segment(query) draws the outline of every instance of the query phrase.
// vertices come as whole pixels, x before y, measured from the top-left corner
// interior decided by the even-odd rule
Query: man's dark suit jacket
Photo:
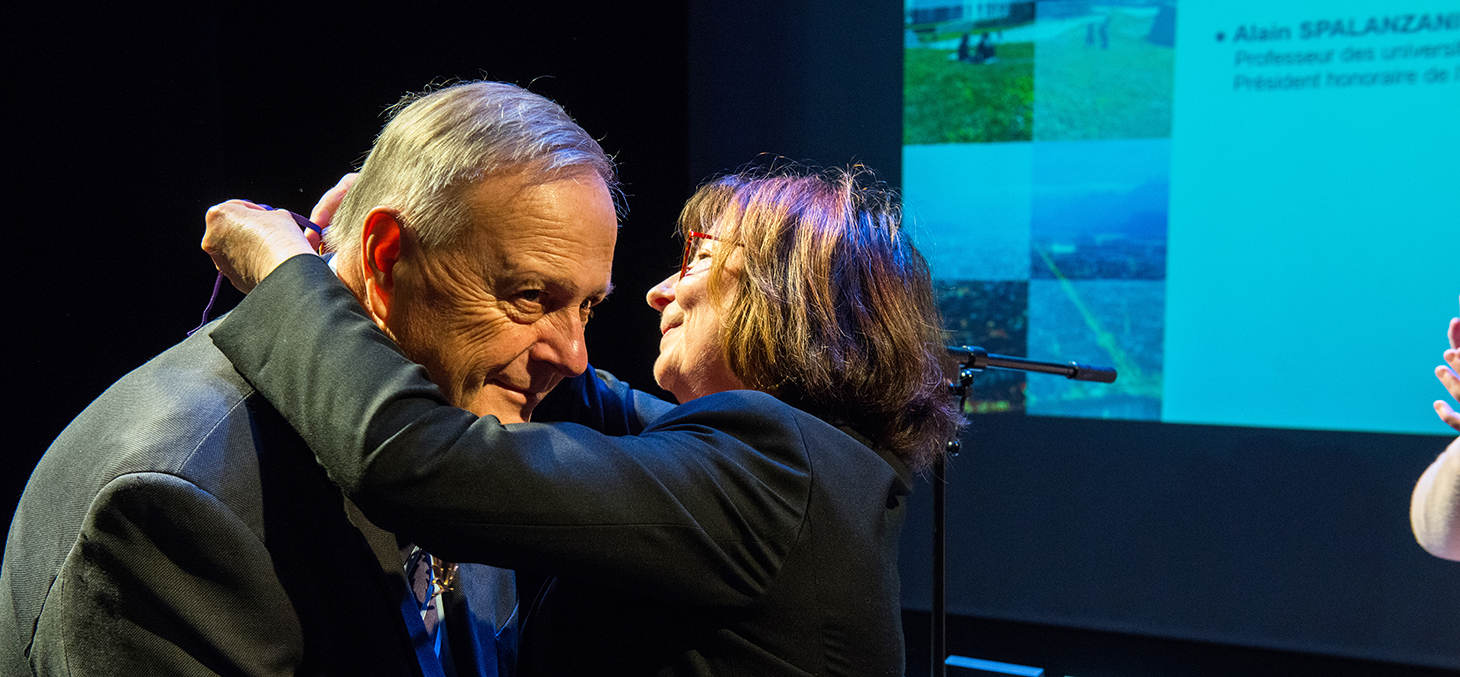
[[[317,258],[301,256],[286,261],[258,286],[213,335],[215,344],[303,435],[331,475],[367,515],[445,558],[554,575],[523,620],[519,672],[528,675],[899,675],[904,667],[897,556],[910,478],[896,456],[874,449],[851,429],[838,428],[759,391],[732,391],[701,397],[660,414],[636,435],[610,437],[580,425],[503,424],[446,405],[439,390],[360,311],[359,306]]]
[[[405,584],[394,539],[352,512],[298,435],[217,351],[208,335],[215,323],[119,380],[72,422],[47,451],[31,477],[12,520],[0,573],[0,675],[73,674],[421,675],[401,610]],[[447,621],[459,675],[495,674],[494,629],[514,624],[510,573],[483,568],[464,571],[465,596],[448,603]]]

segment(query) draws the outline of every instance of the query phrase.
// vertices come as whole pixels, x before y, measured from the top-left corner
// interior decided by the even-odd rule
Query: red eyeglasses
[[[685,277],[690,266],[692,257],[698,250],[699,241],[703,239],[716,240],[714,236],[704,233],[691,231],[686,238],[684,251],[681,266],[681,278]]]

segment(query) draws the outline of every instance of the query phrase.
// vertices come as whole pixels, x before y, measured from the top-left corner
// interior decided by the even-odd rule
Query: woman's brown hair
[[[746,171],[716,179],[701,187],[685,206],[679,224],[684,235],[697,231],[712,233],[716,240],[710,277],[710,295],[723,305],[725,351],[729,367],[747,387],[763,391],[827,419],[843,422],[904,460],[913,470],[927,467],[964,422],[948,394],[947,377],[949,365],[927,265],[901,226],[901,209],[896,194],[863,166],[815,172],[801,167]],[[733,257],[731,275],[721,275]]]

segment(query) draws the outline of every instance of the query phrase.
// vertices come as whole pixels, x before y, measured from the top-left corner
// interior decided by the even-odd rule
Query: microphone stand
[[[957,439],[947,442],[946,453],[938,456],[933,465],[933,561],[932,638],[932,677],[946,677],[946,616],[946,457],[958,455],[962,443]],[[991,368],[1061,375],[1073,380],[1113,383],[1118,375],[1113,368],[1091,366],[1073,362],[1062,364],[991,354],[982,348],[969,346],[947,347],[949,355],[957,360],[960,365],[957,383],[949,383],[950,394],[959,397],[958,409],[962,414],[974,376],[986,369]]]

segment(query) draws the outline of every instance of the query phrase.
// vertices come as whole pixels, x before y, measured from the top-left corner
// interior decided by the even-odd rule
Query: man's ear
[[[366,306],[366,310],[381,329],[385,330],[391,311],[395,288],[395,267],[401,256],[402,229],[395,212],[386,207],[378,206],[371,210],[365,218],[361,236],[361,250]]]

